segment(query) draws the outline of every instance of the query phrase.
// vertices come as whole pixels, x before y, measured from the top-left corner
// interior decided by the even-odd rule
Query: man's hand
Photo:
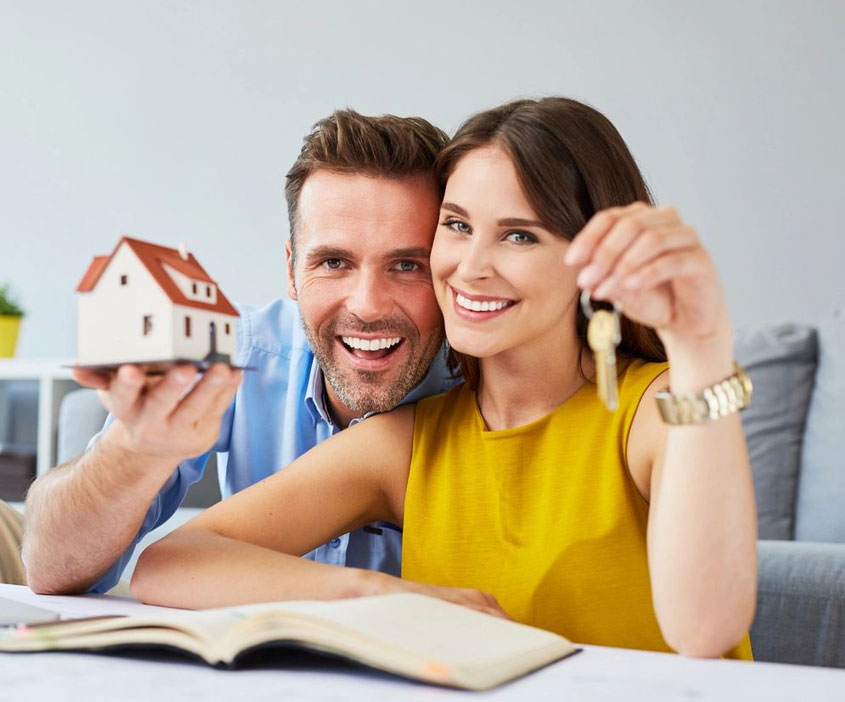
[[[137,366],[124,365],[115,373],[100,373],[76,368],[73,375],[80,384],[97,389],[104,404],[116,419],[98,443],[90,450],[37,478],[27,494],[26,523],[23,545],[29,586],[38,593],[53,594],[82,592],[93,584],[119,557],[133,541],[154,498],[180,461],[202,454],[212,447],[218,434],[221,420],[240,382],[241,372],[218,363],[199,380],[192,365],[178,365],[164,375],[150,378]]]
[[[81,369],[74,369],[74,378],[81,384],[98,390],[101,401],[116,419],[110,439],[124,451],[149,458],[168,459],[174,463],[203,453],[211,448],[218,434],[222,416],[232,399],[242,378],[242,372],[218,362],[197,381],[197,370],[191,364],[180,364],[169,369],[164,375],[148,377],[137,365],[122,365],[116,373],[104,373]]]

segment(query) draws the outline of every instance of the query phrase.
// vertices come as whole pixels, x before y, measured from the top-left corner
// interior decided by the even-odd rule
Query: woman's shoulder
[[[636,405],[642,397],[655,381],[660,381],[656,384],[661,385],[670,365],[666,362],[660,362],[650,361],[639,358],[629,358],[621,362],[623,367],[619,376],[619,383],[620,405],[624,399]]]
[[[415,427],[415,432],[440,434],[448,430],[454,430],[459,427],[463,428],[474,421],[476,404],[475,394],[464,381],[444,392],[425,398],[417,403],[414,423]]]
[[[624,409],[626,415],[625,424],[627,429],[623,442],[624,455],[632,478],[640,493],[646,501],[650,501],[651,471],[657,456],[662,453],[667,429],[660,418],[655,397],[656,393],[668,388],[668,376],[669,364],[665,362],[651,362],[640,359],[633,359],[626,370],[623,381],[624,389],[620,388],[620,406],[623,402],[622,397],[625,392]]]
[[[418,416],[421,412],[428,413],[438,413],[447,407],[451,407],[470,396],[475,395],[468,388],[465,382],[461,382],[445,391],[429,396],[418,401],[416,405]]]

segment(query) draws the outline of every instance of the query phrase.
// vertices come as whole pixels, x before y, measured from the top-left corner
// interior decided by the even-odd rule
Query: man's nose
[[[372,322],[380,320],[390,315],[393,309],[393,299],[389,290],[389,282],[384,277],[372,271],[360,270],[355,278],[354,282],[346,301],[346,306],[349,311],[364,322]]]

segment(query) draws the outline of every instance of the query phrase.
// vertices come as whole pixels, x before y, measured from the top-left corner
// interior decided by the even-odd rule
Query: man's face
[[[291,259],[290,242],[287,249],[290,296],[298,302],[308,340],[327,379],[327,394],[335,417],[343,423],[370,411],[385,411],[394,407],[423,378],[443,339],[442,318],[433,293],[429,263],[429,255],[439,212],[439,195],[430,180],[419,178],[395,179],[318,171],[307,177],[299,196],[295,264]]]

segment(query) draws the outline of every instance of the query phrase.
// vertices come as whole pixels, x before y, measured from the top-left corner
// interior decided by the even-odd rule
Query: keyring
[[[580,302],[581,308],[587,320],[591,319],[595,311],[592,306],[591,301],[591,293],[587,290],[583,290],[580,296]],[[613,310],[616,315],[621,314],[622,308],[621,304],[617,301],[613,301]]]

